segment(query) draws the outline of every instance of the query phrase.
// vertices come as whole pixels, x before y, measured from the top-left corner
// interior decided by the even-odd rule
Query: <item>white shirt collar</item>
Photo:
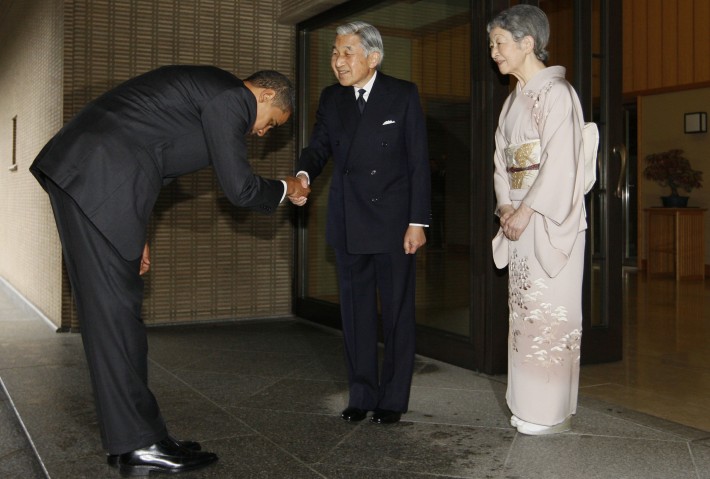
[[[371,78],[363,87],[361,87],[353,86],[356,100],[359,95],[358,90],[362,89],[366,90],[363,96],[366,101],[368,100],[370,92],[371,92],[375,79],[377,75],[377,69]]]

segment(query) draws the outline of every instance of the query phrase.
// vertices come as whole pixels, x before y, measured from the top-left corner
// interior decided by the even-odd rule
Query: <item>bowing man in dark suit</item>
[[[380,32],[374,27],[361,21],[338,26],[330,64],[339,82],[322,90],[316,117],[316,123],[309,143],[300,156],[297,175],[312,181],[319,175],[328,159],[332,157],[334,164],[328,203],[326,239],[335,251],[339,281],[340,301],[349,385],[349,404],[340,416],[347,421],[361,421],[370,410],[374,412],[370,420],[376,423],[395,423],[407,411],[415,356],[415,252],[426,243],[424,229],[430,223],[430,169],[425,121],[416,86],[412,83],[388,76],[377,70],[384,54]],[[378,291],[381,305],[384,348],[382,370],[378,372]],[[293,197],[293,203],[304,204],[305,198]]]
[[[294,107],[292,82],[276,71],[260,71],[243,81],[226,71],[210,66],[166,66],[131,79],[90,102],[47,143],[30,168],[50,197],[81,325],[81,332],[91,378],[103,444],[109,454],[108,463],[118,467],[122,473],[177,472],[194,469],[215,461],[218,456],[200,450],[199,443],[177,440],[169,436],[156,400],[147,385],[147,339],[141,315],[143,284],[141,276],[149,267],[146,233],[149,218],[162,186],[177,177],[211,165],[226,196],[233,204],[272,213],[286,195],[307,196],[307,182],[291,176],[282,181],[263,178],[252,173],[247,157],[246,134],[262,135],[287,121]]]

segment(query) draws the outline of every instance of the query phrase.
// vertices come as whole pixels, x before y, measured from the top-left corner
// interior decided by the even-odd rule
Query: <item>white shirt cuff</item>
[[[284,187],[284,192],[281,199],[279,203],[283,202],[284,198],[286,197],[287,189],[287,184],[285,180],[280,180],[282,183]]]
[[[299,174],[302,174],[306,176],[308,183],[309,186],[310,184],[310,178],[309,174],[305,171],[301,170],[296,173],[296,177],[298,177]]]

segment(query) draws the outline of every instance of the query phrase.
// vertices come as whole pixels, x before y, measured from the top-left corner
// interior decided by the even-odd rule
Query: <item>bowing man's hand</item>
[[[148,243],[146,243],[142,254],[139,272],[139,275],[144,275],[150,268],[150,251]]]
[[[292,203],[298,206],[303,206],[307,201],[307,197],[310,193],[310,189],[307,178],[303,176],[297,177],[288,177],[284,180],[287,182],[287,197]]]
[[[405,254],[414,254],[421,247],[426,243],[426,236],[424,232],[424,227],[418,226],[410,225],[407,229],[405,233],[404,240],[404,250]]]

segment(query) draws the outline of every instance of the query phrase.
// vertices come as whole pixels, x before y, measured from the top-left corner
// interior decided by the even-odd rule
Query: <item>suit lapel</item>
[[[390,109],[390,105],[394,98],[390,93],[390,84],[386,75],[378,71],[364,111],[361,115],[358,109],[354,92],[352,87],[342,87],[337,97],[337,108],[343,127],[349,134],[351,138],[368,131],[377,126],[372,122],[384,117]]]
[[[389,111],[394,100],[386,76],[379,71],[368,98],[366,106],[362,114],[359,113],[353,90],[349,88],[352,115],[347,119],[343,118],[343,123],[348,127],[351,140],[350,147],[347,157],[347,164],[373,152],[361,146],[368,143],[379,127]],[[344,107],[341,111],[345,111]]]
[[[394,98],[390,93],[388,78],[383,73],[378,72],[372,89],[368,97],[368,101],[362,116],[362,123],[368,125],[368,127],[373,127],[380,126],[373,123],[373,122],[384,117],[390,109],[390,105]]]

